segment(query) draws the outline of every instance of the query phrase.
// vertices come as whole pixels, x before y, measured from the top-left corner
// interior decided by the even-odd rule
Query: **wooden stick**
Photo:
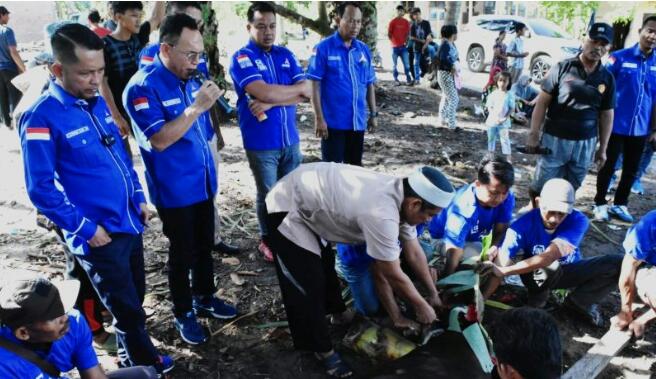
[[[232,321],[226,324],[222,327],[215,331],[211,333],[211,337],[213,337],[218,334],[225,330],[237,322],[245,318],[250,317],[260,312],[260,310],[256,310],[246,314],[238,317]]]

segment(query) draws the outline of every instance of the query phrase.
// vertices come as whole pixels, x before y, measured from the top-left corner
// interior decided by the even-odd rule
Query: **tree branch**
[[[305,27],[316,32],[322,36],[326,36],[331,35],[332,31],[329,24],[321,19],[313,20],[294,11],[286,7],[279,4],[272,2],[268,2],[275,10],[277,14]]]

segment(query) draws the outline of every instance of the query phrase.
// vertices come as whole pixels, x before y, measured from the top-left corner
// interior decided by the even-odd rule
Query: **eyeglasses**
[[[198,62],[203,54],[202,50],[201,52],[191,51],[179,51],[176,47],[175,45],[170,45],[173,49],[177,51],[184,56],[187,61],[190,62]]]

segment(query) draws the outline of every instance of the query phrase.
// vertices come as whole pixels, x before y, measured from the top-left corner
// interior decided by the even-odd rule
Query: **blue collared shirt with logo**
[[[208,111],[202,114],[180,139],[162,151],[156,151],[148,140],[161,130],[165,124],[181,116],[186,108],[192,104],[201,85],[199,81],[194,79],[183,81],[165,67],[157,55],[152,65],[138,71],[129,82],[123,94],[123,103],[132,121],[132,125],[146,168],[146,178],[151,200],[157,207],[170,208],[184,207],[212,198],[217,191],[217,176],[208,141],[212,139],[214,135]]]
[[[54,82],[50,82],[48,90],[20,117],[19,126],[27,191],[32,202],[38,210],[64,230],[69,247],[76,253],[83,254],[89,250],[86,241],[93,237],[99,224],[110,233],[140,234],[144,229],[140,219],[140,203],[146,203],[143,191],[133,167],[122,146],[120,133],[114,123],[104,100],[99,96],[86,100],[76,98]]]
[[[316,46],[310,61],[307,76],[310,80],[321,81],[321,106],[328,128],[346,130],[364,131],[367,127],[368,111],[366,102],[368,85],[376,81],[370,50],[366,44],[356,39],[351,40],[351,47],[347,47],[337,31],[331,36],[325,39]]]
[[[299,62],[292,52],[284,47],[274,45],[268,52],[261,49],[251,40],[247,45],[239,50],[233,55],[229,71],[238,97],[237,105],[239,123],[245,150],[278,150],[299,143],[299,135],[296,126],[296,105],[278,106],[272,108],[266,112],[267,119],[261,122],[248,109],[249,96],[245,89],[247,85],[257,80],[261,80],[268,84],[277,85],[292,85],[305,79],[305,75]]]
[[[607,69],[614,75],[616,83],[616,106],[612,133],[627,136],[645,136],[651,133],[652,110],[656,103],[656,54],[653,50],[649,56],[645,56],[640,49],[638,43],[632,47],[616,51],[610,55],[606,64]]]
[[[656,210],[653,210],[648,213],[637,223],[628,230],[624,241],[623,242],[623,247],[626,253],[632,255],[636,260],[643,261],[652,265],[656,265]]]

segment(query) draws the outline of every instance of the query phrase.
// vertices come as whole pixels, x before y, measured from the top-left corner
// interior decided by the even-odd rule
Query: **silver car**
[[[524,36],[524,49],[530,54],[526,59],[526,68],[535,82],[541,82],[554,62],[574,56],[579,52],[581,43],[572,37],[553,22],[547,20],[528,18],[516,16],[486,15],[473,17],[469,23],[460,26],[456,44],[459,50],[461,62],[466,62],[470,71],[477,72],[482,72],[490,65],[493,57],[493,43],[502,29],[507,31],[505,42],[507,46],[515,36],[515,24],[519,22],[526,24],[529,32]]]

